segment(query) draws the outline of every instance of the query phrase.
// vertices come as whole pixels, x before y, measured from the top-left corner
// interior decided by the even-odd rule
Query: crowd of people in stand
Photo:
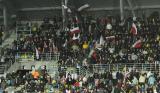
[[[138,71],[131,69],[133,70],[127,70],[127,72],[119,71],[115,71],[107,72],[109,71],[104,72],[106,73],[96,72],[91,75],[85,76],[79,76],[72,74],[68,73],[67,76],[63,75],[64,74],[60,75],[61,78],[60,83],[61,87],[59,89],[62,91],[71,91],[69,92],[64,92],[67,93],[159,93],[159,82],[160,78],[159,73],[146,72],[142,72]]]
[[[0,91],[3,93],[2,91],[10,91],[9,87],[13,87],[14,91],[17,93],[26,93],[24,92],[31,93],[80,93],[159,93],[160,91],[160,74],[156,72],[144,71],[139,71],[132,69],[128,69],[125,71],[110,71],[112,72],[107,71],[103,73],[99,72],[94,72],[93,74],[87,75],[83,75],[85,76],[69,73],[62,73],[57,76],[57,78],[53,77],[50,76],[46,71],[41,69],[42,70],[25,71],[27,72],[19,71],[20,72],[7,73],[6,78],[1,77],[0,82],[1,80],[0,87]],[[35,75],[35,72],[39,74]]]
[[[37,70],[19,70],[16,72],[11,73],[7,73],[5,78],[3,77],[1,77],[1,81],[0,85],[1,89],[0,88],[1,92],[2,93],[7,93],[5,92],[10,93],[12,93],[14,91],[16,93],[34,93],[32,92],[40,93],[38,92],[43,93],[43,92],[45,93],[47,92],[44,92],[46,84],[50,82],[51,77],[45,72],[47,71],[43,69],[39,69]]]
[[[40,59],[41,54],[46,53],[60,53],[60,58],[59,63],[65,65],[69,62],[73,63],[76,61],[82,61],[87,58],[88,64],[101,64],[126,62],[129,63],[133,62],[150,63],[159,62],[160,58],[159,59],[160,41],[160,21],[159,17],[149,17],[145,19],[137,17],[136,19],[131,17],[127,18],[124,22],[119,21],[119,19],[113,16],[102,18],[95,18],[91,16],[84,17],[80,20],[75,16],[70,19],[67,27],[62,31],[61,27],[62,23],[61,18],[54,18],[53,22],[52,24],[48,18],[45,19],[43,23],[39,27],[36,23],[31,26],[32,34],[28,35],[20,35],[17,41],[13,42],[13,46],[12,47],[13,51],[18,52],[29,52],[34,53],[37,59]],[[134,28],[136,32],[132,32]]]
[[[142,18],[138,17],[136,18],[128,17],[122,22],[119,17],[112,16],[97,18],[90,16],[70,15],[67,21],[66,27],[62,29],[62,18],[56,17],[52,19],[53,23],[51,23],[49,18],[45,18],[42,24],[39,26],[36,24],[26,24],[26,29],[31,29],[31,34],[28,35],[24,34],[20,34],[17,40],[14,41],[11,49],[13,54],[17,55],[16,54],[20,52],[29,52],[34,53],[35,58],[38,60],[41,58],[41,54],[46,53],[51,53],[53,54],[60,53],[58,62],[59,66],[71,66],[75,67],[76,65],[87,67],[92,64],[101,64],[124,63],[159,63],[160,59],[160,20],[159,16],[151,16],[147,18]],[[14,75],[10,75],[5,79],[1,78],[1,87],[3,91],[7,86],[15,86],[24,85],[23,87],[29,92],[37,92],[42,91],[46,93],[51,93],[57,89],[66,93],[105,93],[110,93],[114,91],[113,93],[129,92],[130,93],[143,93],[147,90],[147,93],[155,93],[154,91],[160,92],[160,82],[159,73],[154,72],[140,72],[133,70],[122,72],[124,71],[114,71],[102,73],[98,72],[91,75],[86,76],[76,75],[72,75],[71,73],[59,75],[57,79],[49,77],[51,75],[42,75],[42,78],[36,71],[36,79],[32,73],[27,73],[26,75],[20,76],[22,74]]]
[[[68,37],[64,35],[62,38],[67,37],[64,39],[60,41],[68,43],[64,43],[64,47],[60,52],[60,59],[59,63],[63,64],[61,65],[67,65],[69,61],[70,62],[69,64],[76,62],[76,63],[80,60],[82,63],[82,60],[87,60],[88,65],[89,64],[98,64],[119,63],[158,63],[160,59],[159,57],[160,43],[160,21],[159,17],[152,17],[148,18],[145,20],[142,18],[138,18],[135,20],[130,17],[130,18],[126,19],[124,23],[122,23],[117,19],[114,17],[110,17],[99,19],[101,18],[96,18],[89,17],[91,18],[86,18],[83,29],[80,33],[76,33],[72,35],[68,34],[69,35]],[[132,32],[133,29],[136,29],[136,33]],[[70,39],[67,38],[69,37]]]

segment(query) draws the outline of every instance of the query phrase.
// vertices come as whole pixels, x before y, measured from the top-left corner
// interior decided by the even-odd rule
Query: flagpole
[[[135,16],[135,14],[134,9],[130,0],[127,0],[128,3],[130,8],[131,8],[131,11],[134,18]]]

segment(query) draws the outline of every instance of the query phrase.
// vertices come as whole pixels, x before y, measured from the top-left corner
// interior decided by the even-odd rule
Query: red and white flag
[[[137,35],[137,28],[135,24],[133,23],[130,31],[133,35]]]
[[[80,32],[80,31],[79,27],[75,27],[70,30],[71,34],[75,34]]]
[[[141,48],[142,46],[142,40],[139,40],[135,42],[132,46],[134,48]]]

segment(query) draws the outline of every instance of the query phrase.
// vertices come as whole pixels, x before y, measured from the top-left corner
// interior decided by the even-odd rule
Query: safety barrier
[[[26,61],[24,62],[29,61],[52,61],[50,60],[58,61],[59,59],[59,55],[61,54],[57,53],[40,53],[38,59],[35,53],[29,52],[18,52],[15,57],[16,61],[22,61],[20,62]]]
[[[23,25],[19,26],[16,26],[16,36],[17,40],[21,38],[22,37],[24,37],[32,34],[32,32],[31,27]]]
[[[159,65],[160,66],[158,63],[118,63],[116,64],[97,64],[91,65],[92,69],[98,71],[99,70],[104,71],[108,70],[106,71],[126,71],[132,69],[132,70],[143,71],[150,71],[155,72],[160,71]]]
[[[94,73],[92,70],[92,69],[81,66],[79,69],[79,71],[80,69],[79,74],[83,76],[90,75]]]
[[[26,33],[27,34],[31,34],[32,32],[31,27],[25,26],[17,26],[16,29],[16,34]]]
[[[121,71],[126,72],[130,70],[135,70],[141,72],[141,71],[146,72],[150,71],[153,72],[160,72],[160,64],[156,63],[119,63],[115,64],[96,64],[90,65],[90,66],[86,68],[82,66],[80,68],[80,75],[85,75],[89,74],[88,75],[95,72],[99,73],[99,72],[103,73],[107,71],[109,72],[114,71]]]

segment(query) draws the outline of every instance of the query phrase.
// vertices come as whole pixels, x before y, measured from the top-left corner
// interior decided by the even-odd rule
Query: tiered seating
[[[157,87],[159,84],[159,77],[155,68],[160,69],[158,64],[160,60],[159,56],[160,42],[160,19],[157,17],[150,17],[147,19],[139,18],[133,19],[130,17],[126,18],[124,22],[119,21],[119,18],[112,16],[106,17],[104,18],[82,17],[82,19],[78,16],[73,16],[68,19],[68,24],[66,28],[62,30],[61,28],[62,22],[61,18],[55,18],[53,24],[49,22],[49,19],[45,19],[43,23],[39,28],[37,25],[32,25],[30,28],[32,29],[30,35],[21,34],[17,41],[13,42],[13,46],[12,48],[16,56],[19,56],[23,58],[27,58],[30,56],[37,60],[45,59],[46,60],[52,60],[53,57],[49,54],[61,53],[58,62],[60,70],[65,72],[60,74],[57,80],[52,78],[53,82],[51,82],[51,79],[47,73],[41,78],[37,72],[31,77],[35,79],[26,80],[26,82],[31,84],[34,83],[36,87],[42,84],[35,80],[43,79],[43,84],[47,86],[46,91],[49,87],[52,90],[54,86],[60,90],[62,91],[66,90],[83,91],[93,91],[95,92],[100,91],[104,91],[110,93],[113,89],[110,87],[114,87],[114,91],[135,91],[135,93],[142,92],[146,89],[144,87],[151,91],[155,90],[159,91],[159,87]],[[78,73],[65,73],[68,66],[77,68]],[[82,70],[86,73],[81,73],[79,70]],[[20,52],[25,53],[20,56]],[[51,88],[49,86],[50,84],[53,85]],[[45,58],[43,58],[43,54],[45,54]],[[37,88],[33,87],[33,91]],[[154,68],[154,72],[147,72],[149,71],[153,71]],[[140,63],[146,63],[144,64],[138,64]],[[144,81],[148,79],[148,82]],[[147,84],[149,86],[144,86]],[[45,77],[48,76],[49,78]]]

